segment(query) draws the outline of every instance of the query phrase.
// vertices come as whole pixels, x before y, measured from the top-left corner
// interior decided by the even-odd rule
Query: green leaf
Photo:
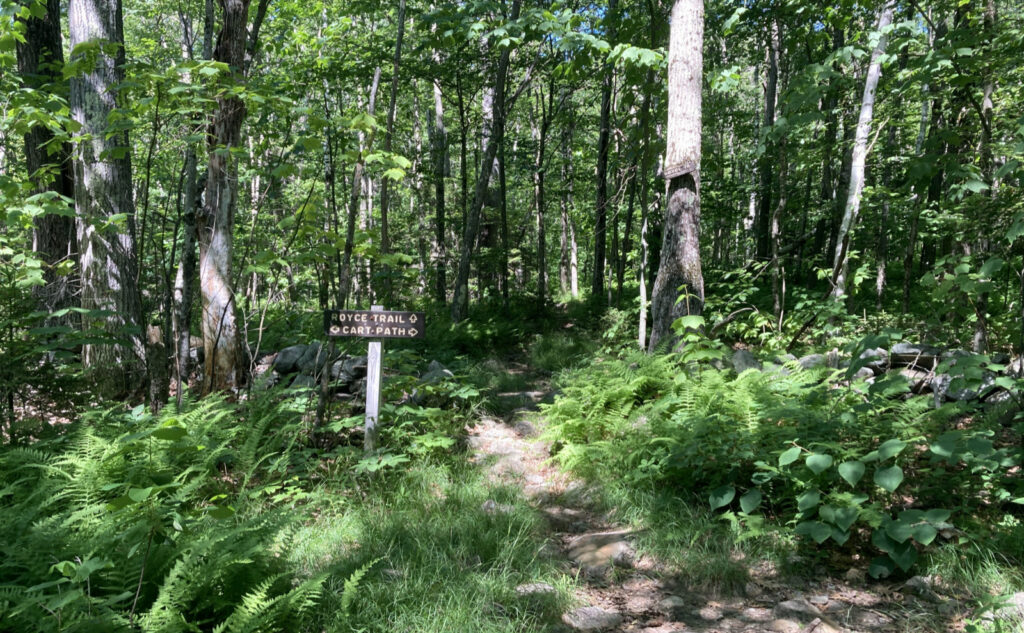
[[[904,477],[902,469],[895,465],[891,467],[876,470],[874,476],[874,482],[879,486],[891,493],[897,489],[903,480]]]
[[[153,490],[152,486],[147,488],[131,488],[128,492],[128,496],[132,501],[137,502],[145,501],[149,497]]]
[[[710,493],[709,501],[712,509],[713,510],[729,505],[735,497],[736,489],[730,485],[725,485],[716,489]]]
[[[855,486],[863,476],[865,469],[865,464],[860,461],[849,461],[843,463],[838,466],[838,471],[841,477],[851,486]]]
[[[753,488],[740,497],[740,507],[743,512],[749,514],[756,510],[762,500],[762,494],[759,489]]]
[[[913,526],[908,522],[900,520],[894,520],[889,522],[884,526],[885,532],[891,539],[897,543],[904,543],[912,536],[913,530]]]
[[[912,536],[915,541],[925,546],[931,544],[937,535],[937,529],[928,523],[923,523],[913,527]]]
[[[835,542],[841,546],[845,544],[848,540],[850,536],[850,532],[841,530],[838,528],[833,528],[832,531],[831,537]]]
[[[837,527],[844,531],[848,531],[853,524],[857,519],[859,515],[859,511],[857,508],[849,507],[842,507],[835,510],[834,517],[834,522]]]
[[[780,454],[779,463],[780,467],[786,466],[796,461],[799,457],[801,450],[799,446],[794,446]]]
[[[222,520],[234,516],[235,510],[229,506],[215,506],[208,511],[208,515],[215,519]]]
[[[889,555],[896,564],[905,572],[911,568],[918,558],[918,553],[912,541],[908,540],[907,542],[897,545]]]
[[[806,458],[805,463],[810,470],[816,474],[820,474],[833,465],[833,458],[827,454],[819,454],[815,453],[810,455]]]
[[[794,530],[797,535],[806,536],[810,536],[816,543],[821,544],[832,536],[833,528],[825,523],[818,521],[805,521],[798,524]]]
[[[152,435],[158,439],[169,441],[176,441],[186,436],[188,433],[185,428],[178,426],[165,426],[157,429],[153,431]]]
[[[808,490],[797,497],[798,507],[799,511],[806,511],[811,509],[817,507],[820,501],[820,493],[816,490]]]
[[[943,523],[947,521],[951,515],[951,511],[942,509],[933,509],[925,512],[923,519],[933,524],[939,523]]]
[[[883,461],[900,453],[906,446],[906,442],[896,439],[890,439],[883,443],[878,449],[879,459]]]

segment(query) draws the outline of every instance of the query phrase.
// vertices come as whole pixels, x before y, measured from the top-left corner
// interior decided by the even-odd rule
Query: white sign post
[[[368,345],[366,389],[365,423],[364,430],[364,451],[369,452],[375,451],[377,442],[381,376],[381,370],[382,344],[380,340],[373,340]],[[371,312],[383,312],[383,305],[371,305]]]

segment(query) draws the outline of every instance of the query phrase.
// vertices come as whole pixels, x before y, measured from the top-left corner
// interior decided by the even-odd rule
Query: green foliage
[[[910,571],[920,555],[942,544],[984,537],[971,527],[977,517],[990,515],[989,503],[1010,504],[1019,488],[1010,474],[1022,451],[1019,445],[997,445],[991,439],[1001,423],[982,419],[968,430],[946,430],[949,419],[963,410],[951,405],[935,411],[929,397],[906,397],[907,379],[894,374],[869,386],[837,384],[856,371],[804,370],[794,361],[777,370],[736,375],[686,361],[686,353],[652,357],[637,353],[602,359],[588,367],[560,375],[561,397],[545,409],[551,422],[547,436],[562,447],[555,459],[582,474],[604,479],[609,472],[620,473],[622,485],[700,496],[747,537],[758,535],[771,525],[820,545],[876,556],[869,570],[875,577]],[[851,347],[855,357],[885,338],[870,337]],[[965,493],[950,499],[950,486]]]

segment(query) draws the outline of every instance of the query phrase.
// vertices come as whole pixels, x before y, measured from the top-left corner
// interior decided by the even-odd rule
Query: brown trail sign
[[[385,311],[382,306],[374,305],[371,310],[324,310],[324,327],[326,336],[334,338],[343,337],[355,337],[376,339],[389,338],[423,338],[425,329],[425,312]],[[369,342],[367,355],[366,402],[366,411],[364,427],[364,449],[368,452],[375,451],[377,439],[381,374],[382,343],[377,340]],[[326,394],[327,387],[326,377],[320,393]]]
[[[329,310],[324,313],[325,333],[331,337],[394,338],[423,338],[425,329],[425,314],[421,312],[394,311]]]

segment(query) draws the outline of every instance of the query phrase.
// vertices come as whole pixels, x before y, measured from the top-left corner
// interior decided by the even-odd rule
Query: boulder
[[[297,362],[297,368],[301,373],[309,375],[315,375],[324,367],[329,360],[330,349],[315,341],[308,345],[306,350]]]
[[[922,393],[927,390],[931,389],[929,377],[930,373],[926,371],[904,367],[899,370],[899,373],[907,379],[912,393]]]
[[[890,361],[893,366],[914,366],[926,369],[932,369],[941,359],[944,352],[940,349],[932,346],[924,345],[919,345],[901,342],[892,346],[890,353]]]
[[[342,371],[355,377],[361,377],[366,375],[367,369],[367,356],[355,356],[347,359],[343,362],[341,370]]]
[[[298,371],[298,362],[306,352],[307,346],[303,344],[299,344],[284,348],[277,353],[272,366],[274,370],[281,374],[288,374]]]
[[[347,359],[340,359],[331,364],[331,380],[343,384],[349,384],[356,380],[356,376],[345,371],[344,366]]]
[[[867,361],[865,367],[869,368],[877,375],[885,372],[888,367],[889,361],[889,352],[881,347],[865,350],[860,354],[858,358],[863,361]]]
[[[812,369],[816,367],[820,367],[826,365],[826,358],[824,354],[812,354],[802,357],[797,360],[798,364],[805,370]]]
[[[313,388],[317,386],[317,382],[314,377],[304,374],[297,374],[291,383],[290,388],[295,389],[302,389]]]
[[[435,383],[454,378],[454,374],[449,370],[443,366],[440,362],[433,360],[429,364],[426,372],[421,376],[420,381],[422,383]]]
[[[731,360],[733,368],[737,374],[741,373],[746,370],[751,369],[762,370],[762,364],[756,359],[752,353],[744,349],[738,349],[733,354]]]
[[[801,597],[778,603],[773,610],[773,615],[775,618],[797,620],[807,622],[823,616],[822,612],[807,599]]]

